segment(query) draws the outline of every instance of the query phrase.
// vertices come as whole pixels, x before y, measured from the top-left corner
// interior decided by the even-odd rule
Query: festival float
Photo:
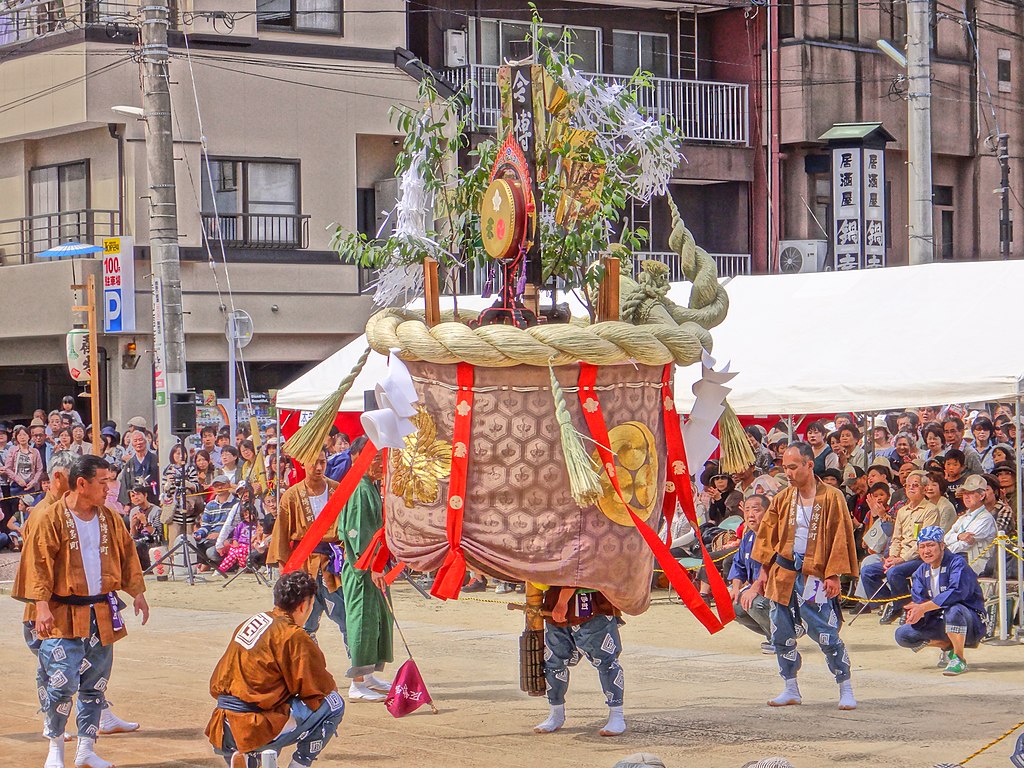
[[[625,614],[641,614],[650,605],[652,572],[659,568],[696,618],[713,633],[733,618],[728,590],[703,550],[718,612],[711,612],[657,531],[680,510],[696,526],[690,464],[698,469],[708,455],[687,454],[673,394],[673,369],[703,362],[706,379],[686,431],[700,430],[702,445],[717,444],[707,433],[719,422],[726,463],[744,464],[753,458],[734,417],[723,404],[727,378],[710,368],[711,331],[726,315],[729,303],[712,258],[696,244],[669,197],[673,220],[670,243],[692,288],[687,307],[669,301],[667,266],[650,260],[633,269],[632,258],[648,234],[620,219],[629,197],[645,201],[668,192],[667,183],[680,161],[679,137],[667,123],[644,115],[635,100],[647,80],[639,72],[627,85],[610,85],[576,72],[564,56],[548,51],[541,65],[531,59],[503,65],[498,76],[502,111],[498,139],[470,147],[462,118],[465,94],[442,100],[430,80],[421,85],[419,108],[395,107],[393,117],[406,138],[398,162],[399,192],[393,234],[378,240],[338,231],[334,243],[344,259],[378,271],[377,310],[365,326],[369,348],[390,357],[389,376],[376,387],[377,409],[361,416],[373,449],[363,451],[292,560],[300,563],[338,513],[376,451],[385,450],[384,526],[357,565],[397,576],[402,569],[436,573],[431,591],[438,599],[458,599],[469,570],[527,584],[526,630],[521,641],[523,690],[544,694],[541,586],[552,585],[598,589]],[[284,448],[304,464],[320,450],[341,399],[364,363],[368,351],[334,394]],[[438,294],[471,268],[485,270],[493,304],[482,312],[439,311]],[[424,310],[399,307],[422,295]],[[586,311],[573,317],[567,298]]]

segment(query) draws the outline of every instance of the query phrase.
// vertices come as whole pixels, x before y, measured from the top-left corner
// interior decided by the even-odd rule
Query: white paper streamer
[[[712,433],[725,409],[724,403],[731,389],[725,385],[736,376],[738,372],[730,372],[730,363],[726,362],[718,370],[714,359],[705,350],[702,354],[702,378],[691,387],[696,399],[688,421],[683,428],[683,435],[687,457],[687,465],[697,472],[711,456],[719,445],[719,441]]]

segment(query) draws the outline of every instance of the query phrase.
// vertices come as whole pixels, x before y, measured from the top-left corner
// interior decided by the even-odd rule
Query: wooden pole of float
[[[428,327],[434,327],[440,323],[440,313],[438,271],[438,261],[432,257],[426,256],[423,263],[424,279],[425,323]]]

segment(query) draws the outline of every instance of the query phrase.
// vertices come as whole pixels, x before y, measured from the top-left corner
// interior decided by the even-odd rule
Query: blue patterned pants
[[[316,759],[336,733],[344,714],[344,701],[336,690],[326,697],[317,710],[312,710],[298,698],[291,701],[291,713],[296,723],[295,727],[285,731],[267,745],[247,754],[247,766],[255,766],[260,752],[267,750],[273,750],[279,754],[286,746],[297,745],[292,760],[303,766],[310,766]],[[226,721],[222,748],[214,751],[230,762],[231,756],[236,750],[234,738]]]
[[[343,593],[341,588],[333,592],[327,589],[324,583],[322,574],[318,574],[316,579],[317,589],[314,599],[313,608],[304,626],[305,630],[314,638],[319,628],[321,619],[324,614],[339,627],[347,650],[347,632],[345,608]]]
[[[90,625],[90,638],[51,638],[40,640],[39,653],[40,670],[36,680],[45,681],[45,703],[40,695],[45,721],[44,732],[47,737],[62,737],[65,732],[75,694],[78,699],[77,726],[79,735],[96,739],[98,735],[99,720],[104,704],[104,693],[108,683],[113,661],[113,645],[103,645],[100,640],[94,611]]]
[[[801,655],[797,649],[796,622],[800,621],[805,625],[808,636],[816,641],[824,654],[829,668],[839,683],[851,679],[849,654],[839,635],[839,613],[832,600],[822,604],[804,601],[802,595],[805,585],[805,577],[800,571],[803,559],[798,557],[796,561],[796,583],[788,606],[771,601],[771,641],[775,647],[780,674],[786,680],[796,678],[801,665]]]
[[[619,631],[619,621],[616,617],[598,615],[581,624],[570,627],[560,627],[547,623],[545,627],[545,675],[547,683],[547,697],[550,704],[557,705],[564,704],[569,682],[569,667],[577,664],[582,656],[586,657],[597,670],[608,707],[622,706],[624,691],[624,675],[618,659],[622,647]]]

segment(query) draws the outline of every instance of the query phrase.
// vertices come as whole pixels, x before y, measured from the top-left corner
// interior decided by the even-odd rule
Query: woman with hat
[[[103,447],[101,453],[115,474],[119,473],[123,466],[124,452],[119,443],[118,434],[115,428],[111,426],[104,426],[100,433]]]

